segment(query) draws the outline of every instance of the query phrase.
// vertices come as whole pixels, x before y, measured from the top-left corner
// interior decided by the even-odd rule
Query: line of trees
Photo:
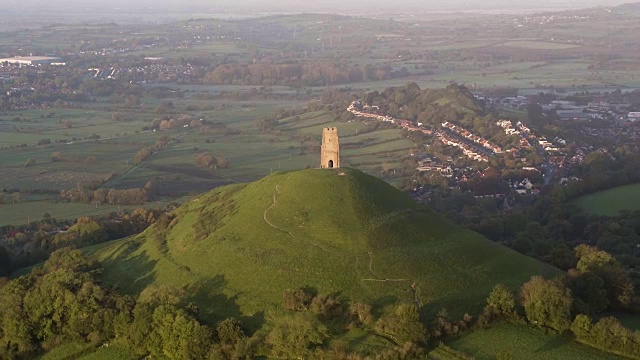
[[[153,146],[144,147],[140,150],[134,155],[134,163],[139,164],[152,156],[156,152],[166,148],[169,143],[171,139],[165,135],[157,139]]]
[[[50,159],[51,162],[75,162],[91,164],[95,164],[97,161],[96,157],[92,155],[85,157],[75,157],[64,155],[60,151],[51,152]]]
[[[267,64],[263,63],[253,64],[226,64],[217,66],[213,70],[206,73],[202,80],[204,84],[227,85],[245,85],[268,86],[280,85],[293,86],[322,86],[357,82],[389,79],[408,75],[407,69],[394,71],[390,65],[369,65],[361,66],[357,65],[317,62],[310,63],[290,64]]]
[[[149,181],[141,188],[119,189],[104,189],[90,190],[80,186],[73,189],[60,191],[60,197],[71,202],[89,203],[99,205],[105,204],[116,205],[137,205],[144,204],[148,202],[153,193],[153,184]]]

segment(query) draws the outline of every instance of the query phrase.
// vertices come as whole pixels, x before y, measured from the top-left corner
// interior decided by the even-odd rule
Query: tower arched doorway
[[[333,160],[329,160],[328,164],[328,168],[332,168],[334,167],[334,163]]]

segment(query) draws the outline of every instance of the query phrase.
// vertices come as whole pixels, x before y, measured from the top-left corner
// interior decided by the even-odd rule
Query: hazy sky
[[[334,9],[338,12],[344,8],[353,9],[371,7],[399,9],[403,7],[412,8],[434,8],[481,9],[500,9],[511,10],[515,8],[525,9],[538,8],[574,8],[607,5],[616,5],[628,2],[634,2],[634,0],[501,0],[366,0],[352,0],[348,1],[340,0],[112,0],[106,1],[88,0],[1,0],[5,4],[9,4],[10,7],[25,7],[32,8],[58,6],[76,6],[84,8],[109,6],[114,7],[129,7],[133,8],[148,7],[159,9],[163,7],[202,7],[221,8],[225,7],[236,8],[240,7],[270,9],[284,9],[288,8],[300,10],[306,9],[311,10],[322,8],[329,9]]]

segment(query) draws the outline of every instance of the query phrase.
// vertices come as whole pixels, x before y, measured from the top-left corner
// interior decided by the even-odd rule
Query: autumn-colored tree
[[[302,289],[289,290],[290,289],[283,292],[283,305],[285,309],[292,311],[300,311],[307,310],[312,300],[313,296]]]
[[[134,159],[134,163],[139,164],[153,155],[153,151],[152,148],[148,147],[144,147],[135,154]]]

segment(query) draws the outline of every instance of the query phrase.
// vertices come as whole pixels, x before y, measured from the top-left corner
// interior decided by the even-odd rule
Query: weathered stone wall
[[[323,128],[321,151],[321,168],[340,168],[339,142],[337,128]]]

